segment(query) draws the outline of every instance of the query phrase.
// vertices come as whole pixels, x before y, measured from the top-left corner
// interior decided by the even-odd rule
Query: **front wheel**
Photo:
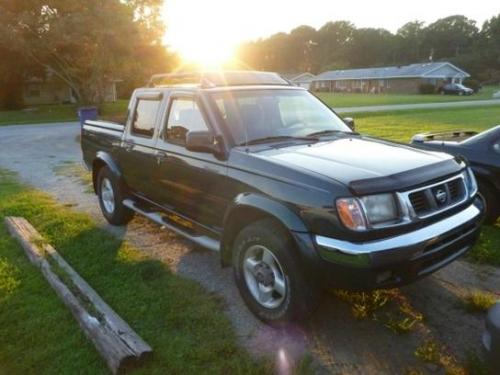
[[[123,205],[123,201],[126,197],[124,184],[114,175],[108,167],[102,167],[99,171],[97,179],[97,188],[100,207],[103,215],[110,224],[117,225],[121,225],[125,224],[131,220],[133,216],[133,211]]]
[[[314,311],[319,302],[320,290],[311,280],[307,280],[297,255],[295,245],[287,232],[276,222],[270,219],[264,219],[251,224],[244,228],[238,235],[234,243],[233,252],[233,265],[235,280],[241,294],[248,308],[260,319],[267,323],[273,324],[304,320]]]
[[[497,220],[500,215],[500,205],[497,200],[497,192],[493,188],[493,187],[488,184],[483,182],[479,182],[479,191],[484,199],[486,207],[485,208],[485,224],[495,224]]]

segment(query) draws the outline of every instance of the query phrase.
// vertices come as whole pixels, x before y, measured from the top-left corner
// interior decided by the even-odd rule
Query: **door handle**
[[[127,152],[131,152],[133,150],[134,146],[134,144],[127,143],[124,147],[125,151]]]
[[[162,151],[157,151],[156,154],[156,159],[158,164],[160,164],[163,160],[167,159],[168,155],[166,152]]]
[[[162,151],[157,151],[157,157],[162,158],[163,158],[163,159],[167,157],[169,155],[166,152]]]

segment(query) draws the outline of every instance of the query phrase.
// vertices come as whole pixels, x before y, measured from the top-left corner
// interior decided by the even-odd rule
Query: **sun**
[[[226,39],[219,38],[215,35],[207,35],[206,37],[200,38],[201,37],[192,38],[186,37],[177,43],[177,51],[185,63],[194,64],[206,69],[209,68],[217,68],[229,63],[234,59],[234,53],[235,47],[226,43]]]
[[[166,26],[166,33],[164,39],[164,43],[181,57],[185,64],[194,64],[203,68],[216,68],[231,62],[234,58],[236,47],[241,41],[241,37],[227,21],[221,12],[214,12],[214,5],[210,2],[184,1],[166,2],[163,16]]]

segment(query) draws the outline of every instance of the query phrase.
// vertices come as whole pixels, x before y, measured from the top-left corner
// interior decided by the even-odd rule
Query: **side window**
[[[153,100],[139,99],[136,106],[132,123],[132,133],[138,135],[148,137],[152,137],[154,132],[156,116],[159,108],[160,102],[159,100]]]
[[[185,144],[186,134],[190,131],[209,130],[204,120],[201,112],[197,104],[193,99],[187,98],[177,98],[172,101],[168,118],[166,133],[167,140],[174,143]]]

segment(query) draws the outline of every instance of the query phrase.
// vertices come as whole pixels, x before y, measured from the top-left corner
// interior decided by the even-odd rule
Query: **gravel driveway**
[[[306,325],[293,325],[280,330],[274,330],[262,324],[251,315],[244,305],[233,282],[231,269],[221,269],[217,254],[195,248],[188,242],[140,217],[135,218],[127,227],[118,228],[107,225],[102,218],[95,195],[90,194],[78,178],[65,176],[55,172],[61,165],[81,162],[81,155],[78,140],[79,128],[76,123],[44,125],[28,125],[0,127],[0,167],[16,171],[24,182],[46,191],[63,203],[90,214],[103,227],[124,238],[153,257],[164,261],[178,274],[198,281],[209,291],[221,295],[226,312],[233,324],[242,344],[256,355],[271,355],[276,362],[277,369],[283,374],[304,353],[312,353],[314,365],[318,372],[378,374],[383,373],[400,374],[410,370],[417,370],[424,373],[441,372],[437,366],[422,363],[414,356],[415,349],[425,340],[435,340],[454,358],[463,362],[467,352],[479,349],[484,315],[465,312],[460,302],[468,290],[479,289],[500,293],[500,272],[497,268],[473,265],[464,261],[458,261],[433,275],[401,290],[400,294],[414,310],[420,312],[424,318],[411,333],[397,334],[375,319],[356,320],[352,315],[350,306],[331,294],[326,295],[320,309]]]

